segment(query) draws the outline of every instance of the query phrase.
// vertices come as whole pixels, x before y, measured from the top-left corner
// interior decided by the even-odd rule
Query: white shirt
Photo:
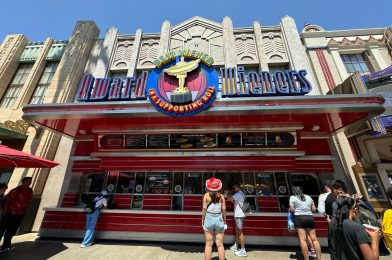
[[[294,215],[297,216],[309,215],[313,215],[311,210],[313,202],[312,198],[309,196],[304,194],[305,200],[306,201],[303,201],[299,198],[295,196],[291,196],[289,200],[289,205],[294,207],[295,208]]]
[[[241,207],[244,203],[245,195],[242,191],[238,191],[240,192],[236,192],[233,196],[234,202],[234,217],[236,218],[240,218],[245,217],[245,215],[240,206],[241,204]]]
[[[101,208],[102,206],[107,207],[107,199],[101,196],[98,196],[94,198],[95,203],[96,201],[95,208]]]
[[[330,193],[329,191],[328,193],[324,193],[319,195],[318,202],[318,212],[321,214],[325,214],[325,201],[327,197]]]

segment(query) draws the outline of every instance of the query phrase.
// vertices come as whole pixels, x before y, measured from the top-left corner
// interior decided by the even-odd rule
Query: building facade
[[[326,95],[313,61],[307,54],[293,18],[286,16],[275,26],[263,26],[258,22],[247,28],[235,28],[230,18],[226,17],[219,23],[200,17],[194,17],[176,25],[164,20],[160,33],[146,33],[139,29],[133,34],[120,34],[116,28],[110,28],[103,39],[98,39],[98,30],[92,22],[79,22],[66,48],[61,61],[70,56],[75,67],[64,65],[63,86],[54,83],[60,67],[60,63],[49,86],[61,93],[51,99],[44,99],[43,104],[28,104],[23,107],[23,119],[30,124],[44,128],[45,133],[56,136],[55,150],[49,158],[61,164],[46,174],[38,211],[33,228],[42,236],[80,237],[84,228],[83,206],[87,199],[106,188],[111,194],[111,209],[103,211],[98,227],[97,237],[111,238],[183,241],[202,241],[203,235],[200,226],[201,202],[205,180],[213,176],[221,179],[227,193],[235,182],[241,184],[254,211],[246,228],[249,243],[256,244],[297,244],[295,234],[287,232],[287,210],[292,185],[301,185],[306,193],[316,198],[321,191],[323,180],[340,178],[349,183],[352,193],[357,187],[357,180],[341,161],[342,151],[333,141],[358,122],[368,120],[382,113],[384,99],[378,95],[353,93],[349,95]],[[322,242],[326,242],[327,224],[320,214],[316,219]],[[230,212],[226,240],[232,239],[235,232],[233,216]],[[72,43],[81,44],[85,48],[71,47]],[[19,180],[20,176],[13,174],[12,179]],[[24,149],[28,151],[30,144],[26,144]],[[85,29],[78,29],[82,23]]]
[[[58,147],[61,135],[30,124],[22,120],[22,107],[27,104],[58,103],[73,102],[77,87],[80,81],[94,40],[98,37],[99,31],[93,22],[78,22],[69,40],[59,41],[49,38],[42,42],[30,42],[26,36],[18,34],[7,36],[0,47],[0,137],[1,144],[52,160],[58,150],[62,151]],[[22,178],[28,176],[33,177],[33,185],[34,197],[21,229],[28,231],[32,229],[33,221],[37,213],[41,212],[42,208],[38,210],[49,171],[49,169],[36,169],[14,168],[8,169],[0,167],[0,182],[8,182],[9,190],[19,185]]]
[[[325,31],[322,27],[315,25],[306,25],[302,32],[301,37],[311,63],[321,94],[337,94],[370,93],[379,94],[385,97],[385,103],[386,111],[379,117],[360,124],[349,130],[332,137],[345,171],[350,175],[357,191],[367,198],[378,211],[388,207],[391,203],[384,192],[391,186],[390,164],[392,155],[390,149],[391,135],[386,131],[388,127],[388,118],[390,114],[389,101],[392,88],[390,84],[392,59],[391,58],[391,28],[349,30],[335,31]]]

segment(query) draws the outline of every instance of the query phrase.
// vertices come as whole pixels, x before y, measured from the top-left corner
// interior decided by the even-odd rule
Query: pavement
[[[179,259],[192,260],[196,260],[204,259],[204,244],[176,243],[163,243],[114,241],[112,240],[97,241],[93,246],[86,248],[80,248],[80,241],[74,240],[48,240],[38,239],[36,232],[22,235],[15,236],[12,242],[16,250],[12,252],[0,253],[0,259],[15,260],[21,260],[62,259],[71,260],[75,259],[80,260],[91,259],[95,260],[112,259],[153,260],[175,260]],[[276,247],[264,246],[256,247],[252,246],[247,248],[248,254],[247,260],[256,259],[274,260],[303,259],[299,247]],[[235,256],[233,252],[228,249],[229,245],[226,245],[226,259],[228,260],[241,258]],[[391,255],[379,257],[381,260],[392,259]],[[215,247],[212,257],[213,260],[218,260]],[[323,252],[322,259],[329,259],[327,252]]]

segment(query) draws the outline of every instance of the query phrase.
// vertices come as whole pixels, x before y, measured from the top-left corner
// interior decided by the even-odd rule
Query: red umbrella
[[[15,167],[28,168],[52,168],[60,164],[40,157],[34,155],[16,150],[0,144],[0,168],[11,168]]]

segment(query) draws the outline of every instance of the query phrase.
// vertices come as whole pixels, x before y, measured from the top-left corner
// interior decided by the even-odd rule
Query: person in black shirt
[[[337,260],[375,260],[379,259],[379,240],[381,237],[381,233],[379,229],[373,230],[372,231],[365,229],[365,227],[355,221],[359,213],[357,201],[351,197],[341,196],[337,198],[337,203],[338,208],[335,216],[330,223],[329,228],[329,233],[331,234],[332,242],[335,248]]]
[[[342,195],[347,193],[347,189],[346,185],[343,181],[339,180],[333,180],[331,183],[331,192],[327,197],[325,201],[325,213],[326,219],[329,223],[334,216],[334,212],[333,208],[336,208],[336,201],[338,196]],[[331,235],[329,231],[328,234],[328,247],[330,254],[331,260],[336,260],[336,253],[331,241]]]

